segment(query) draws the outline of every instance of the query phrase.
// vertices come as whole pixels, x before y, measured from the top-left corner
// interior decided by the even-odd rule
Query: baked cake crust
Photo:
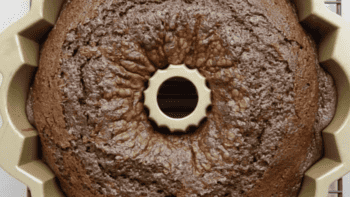
[[[277,196],[297,196],[304,172],[323,155],[321,131],[331,120],[334,114],[336,94],[332,78],[319,66],[313,41],[300,26],[292,4],[285,0],[216,0],[152,1],[74,0],[67,3],[43,47],[33,89],[33,112],[36,126],[41,140],[44,159],[57,176],[63,190],[67,196]],[[169,64],[182,64],[198,70],[207,80],[212,91],[212,108],[208,113],[206,121],[192,133],[173,135],[162,133],[152,126],[143,107],[142,93],[150,76],[158,69],[164,68]]]

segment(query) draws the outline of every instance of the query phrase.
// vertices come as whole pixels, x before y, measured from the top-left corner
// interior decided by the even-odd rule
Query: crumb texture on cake
[[[331,120],[335,112],[336,93],[332,77],[321,68],[317,60],[315,45],[299,24],[291,3],[285,0],[139,0],[132,1],[120,0],[73,0],[68,2],[45,43],[41,54],[39,67],[26,109],[30,121],[38,129],[42,145],[43,159],[57,175],[62,189],[68,197],[111,196],[193,197],[198,196],[297,196],[304,172],[323,155],[321,131]],[[143,104],[143,94],[149,78],[159,69],[163,69],[170,64],[184,64],[191,68],[196,68],[207,80],[212,92],[212,106],[205,121],[194,132],[178,135],[159,132],[148,119]]]

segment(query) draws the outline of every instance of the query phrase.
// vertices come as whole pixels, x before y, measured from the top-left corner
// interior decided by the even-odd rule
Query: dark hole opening
[[[193,112],[197,105],[198,101],[198,94],[196,88],[192,82],[184,78],[180,77],[174,77],[165,81],[160,87],[158,91],[157,98],[158,105],[162,112],[168,116],[174,118],[182,118],[187,116]]]

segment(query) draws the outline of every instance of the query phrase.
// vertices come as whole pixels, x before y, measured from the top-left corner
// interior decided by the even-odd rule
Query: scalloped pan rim
[[[29,187],[33,197],[41,197],[45,196],[56,197],[65,197],[58,185],[57,179],[49,167],[40,160],[40,149],[38,132],[29,124],[25,114],[25,102],[29,87],[28,81],[33,77],[33,73],[39,62],[39,44],[41,37],[53,27],[63,4],[64,0],[32,0],[31,8],[27,15],[6,29],[0,36],[0,57],[1,61],[0,74],[4,77],[0,89],[0,112],[3,122],[0,132],[0,166],[11,175]],[[325,150],[325,156],[307,170],[304,177],[299,197],[316,197],[327,196],[329,185],[350,171],[350,129],[350,120],[349,116],[350,106],[350,56],[347,52],[350,48],[350,24],[341,17],[327,9],[322,0],[294,0],[298,10],[299,20],[302,25],[318,34],[319,43],[319,62],[334,78],[337,86],[338,96],[338,103],[335,116],[330,124],[322,132]]]

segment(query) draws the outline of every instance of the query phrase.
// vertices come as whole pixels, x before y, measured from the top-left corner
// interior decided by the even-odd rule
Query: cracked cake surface
[[[286,0],[140,0],[129,1],[119,0],[73,0],[67,2],[55,26],[50,33],[41,53],[39,66],[26,106],[29,121],[38,129],[42,146],[43,158],[57,176],[61,187],[67,196],[141,196],[178,197],[213,196],[298,196],[304,172],[323,155],[321,132],[333,118],[336,104],[336,91],[332,77],[319,65],[315,43],[300,25],[293,4]],[[170,64],[184,64],[190,68],[195,68],[205,77],[211,90],[212,105],[204,122],[192,132],[183,134],[163,133],[151,124],[143,105],[143,92],[147,87],[147,81],[157,70],[166,68]]]

